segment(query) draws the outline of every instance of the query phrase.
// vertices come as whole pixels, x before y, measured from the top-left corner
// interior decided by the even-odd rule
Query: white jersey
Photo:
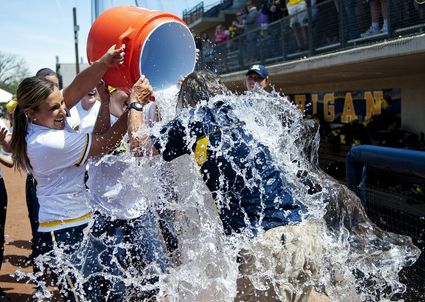
[[[75,106],[70,109],[70,113],[71,117],[72,118],[76,117],[78,119],[79,123],[79,124],[78,128],[80,133],[90,133],[92,132],[99,112],[100,106],[100,102],[98,101],[95,102],[92,107],[87,110],[85,110],[82,106],[82,104],[80,100]],[[74,127],[70,126],[73,128],[76,128]]]
[[[32,173],[37,183],[37,196],[40,204],[39,215],[39,232],[46,232],[84,224],[89,221],[90,209],[85,190],[84,181],[85,165],[91,145],[92,138],[91,134],[82,134],[75,132],[67,123],[64,130],[57,130],[33,124],[28,124],[28,133],[26,137],[28,158],[32,167]]]
[[[142,170],[138,165],[138,159],[132,158],[127,154],[122,153],[117,155],[108,155],[97,161],[91,160],[89,166],[89,178],[87,184],[89,188],[90,195],[90,199],[93,209],[99,211],[103,214],[118,219],[133,219],[138,217],[148,208],[148,203],[154,200],[155,192],[149,192],[154,187],[140,184],[137,179],[141,176],[140,171],[143,171],[143,178],[146,179],[149,173],[153,178],[156,173],[153,165],[145,164]],[[144,106],[144,115],[146,124],[152,126],[155,121],[156,107],[154,101]]]
[[[134,184],[135,178],[129,175],[133,175],[132,162],[134,166],[135,159],[129,157],[124,154],[117,155],[108,155],[104,157],[97,162],[91,161],[89,171],[88,169],[89,177],[87,184],[89,188],[90,198],[91,205],[93,209],[98,211],[107,216],[117,219],[133,219],[139,217],[145,209],[146,205],[143,205],[143,199],[141,190]]]

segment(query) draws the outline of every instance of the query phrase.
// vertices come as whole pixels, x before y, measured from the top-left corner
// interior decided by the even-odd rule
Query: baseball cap
[[[256,64],[255,64],[250,66],[246,74],[247,75],[252,73],[256,73],[261,77],[267,79],[269,74],[265,66],[264,65]]]

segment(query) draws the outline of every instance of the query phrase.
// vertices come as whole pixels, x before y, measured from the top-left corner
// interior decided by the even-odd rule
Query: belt
[[[39,225],[41,227],[53,227],[66,224],[72,223],[84,220],[91,217],[92,216],[92,212],[88,212],[90,213],[85,214],[82,216],[76,218],[61,220],[57,220],[45,222],[40,222]]]

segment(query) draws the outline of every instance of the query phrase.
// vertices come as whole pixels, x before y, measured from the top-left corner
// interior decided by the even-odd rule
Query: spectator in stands
[[[260,26],[261,32],[261,36],[263,39],[266,35],[268,27],[269,20],[267,11],[268,11],[267,5],[266,4],[262,4],[258,14],[258,22]]]
[[[258,86],[264,89],[268,87],[268,72],[265,66],[263,65],[253,64],[255,65],[250,66],[246,74],[245,79],[246,90],[251,90],[256,86]]]
[[[255,61],[257,58],[257,40],[258,34],[256,30],[258,27],[258,11],[253,1],[247,1],[247,10],[248,12],[244,24],[244,32],[246,35],[246,40],[245,44],[246,54],[248,62],[251,61]]]
[[[235,20],[231,23],[237,28],[236,31],[236,35],[241,35],[244,33],[245,25],[246,14],[244,10],[241,10],[236,13],[236,20]]]
[[[230,25],[228,29],[229,35],[229,39],[232,39],[236,37],[237,33],[237,29],[236,25],[237,21],[235,20],[234,20],[231,25]]]
[[[247,4],[247,13],[244,24],[244,32],[247,33],[254,31],[258,26],[259,25],[258,22],[257,17],[258,19],[258,12],[257,8],[254,3],[254,1],[248,1]]]
[[[214,42],[218,44],[223,42],[229,39],[229,35],[225,28],[222,24],[220,24],[216,26],[214,38]]]
[[[308,23],[307,6],[305,0],[286,0],[286,4],[289,16],[291,16],[290,21],[290,26],[294,32],[297,44],[299,50],[303,50],[307,49],[308,45],[308,39],[307,30]]]
[[[210,40],[209,36],[207,32],[204,32],[202,35],[202,40],[205,42],[209,42]]]
[[[388,31],[388,11],[387,0],[369,0],[370,9],[371,17],[371,25],[367,31],[361,34],[362,37],[366,37],[374,35],[381,33],[387,33]],[[379,27],[380,14],[382,15],[383,21],[382,28]]]
[[[283,13],[284,10],[286,10],[286,7],[282,6],[281,1],[279,0],[274,0],[270,1],[265,1],[265,12],[268,16],[268,20],[270,24],[282,18],[284,14]]]

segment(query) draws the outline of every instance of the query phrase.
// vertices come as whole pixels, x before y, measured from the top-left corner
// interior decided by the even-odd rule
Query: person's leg
[[[365,37],[377,34],[380,30],[379,29],[379,23],[380,13],[378,0],[369,0],[371,19],[371,25],[369,29],[360,36]]]
[[[369,3],[370,3],[371,17],[371,21],[372,25],[377,24],[379,24],[380,13],[379,9],[379,5],[378,1],[380,0],[370,0]]]
[[[303,48],[302,28],[298,25],[293,24],[295,25],[292,27],[296,41],[298,49],[298,50],[302,50]]]
[[[148,299],[157,296],[159,275],[165,271],[169,264],[168,254],[166,248],[156,216],[152,212],[148,211],[138,218],[128,221],[127,226],[126,235],[128,243],[131,247],[130,253],[128,259],[129,263],[129,267],[128,271],[135,273],[138,277],[142,276],[142,284],[132,284],[129,294],[136,298]]]
[[[4,252],[5,234],[6,212],[7,214],[7,194],[4,182],[4,178],[0,177],[0,270],[2,266]]]
[[[35,237],[38,227],[38,216],[39,206],[38,199],[36,193],[36,183],[32,175],[28,174],[26,180],[26,188],[25,186],[26,194],[26,201],[30,223],[32,234],[32,238],[31,242],[32,246],[32,253],[29,260],[31,260],[37,256],[36,252],[35,241]]]
[[[380,0],[381,9],[381,13],[383,18],[383,23],[381,31],[384,32],[388,32],[388,11],[387,0]]]
[[[117,220],[113,221],[109,218],[98,213],[95,213],[93,224],[92,223],[86,244],[82,250],[85,259],[82,268],[82,273],[85,279],[84,286],[85,295],[87,299],[95,302],[102,301],[119,301],[125,293],[125,288],[122,272],[126,270],[118,254],[120,250],[118,246],[122,237],[118,238],[117,234],[119,226]]]
[[[83,225],[49,232],[37,232],[36,237],[36,245],[38,257],[33,260],[43,269],[43,275],[45,271],[50,270],[55,284],[59,289],[61,296],[65,301],[74,302],[81,301],[80,297],[85,295],[84,294],[81,282],[77,282],[76,274],[80,276],[81,264],[83,260],[80,253],[78,253],[80,246],[84,239],[84,230],[87,225]],[[39,279],[37,295],[43,295],[43,291],[47,291],[44,276],[36,275]],[[43,297],[38,296],[37,299],[42,299]]]

